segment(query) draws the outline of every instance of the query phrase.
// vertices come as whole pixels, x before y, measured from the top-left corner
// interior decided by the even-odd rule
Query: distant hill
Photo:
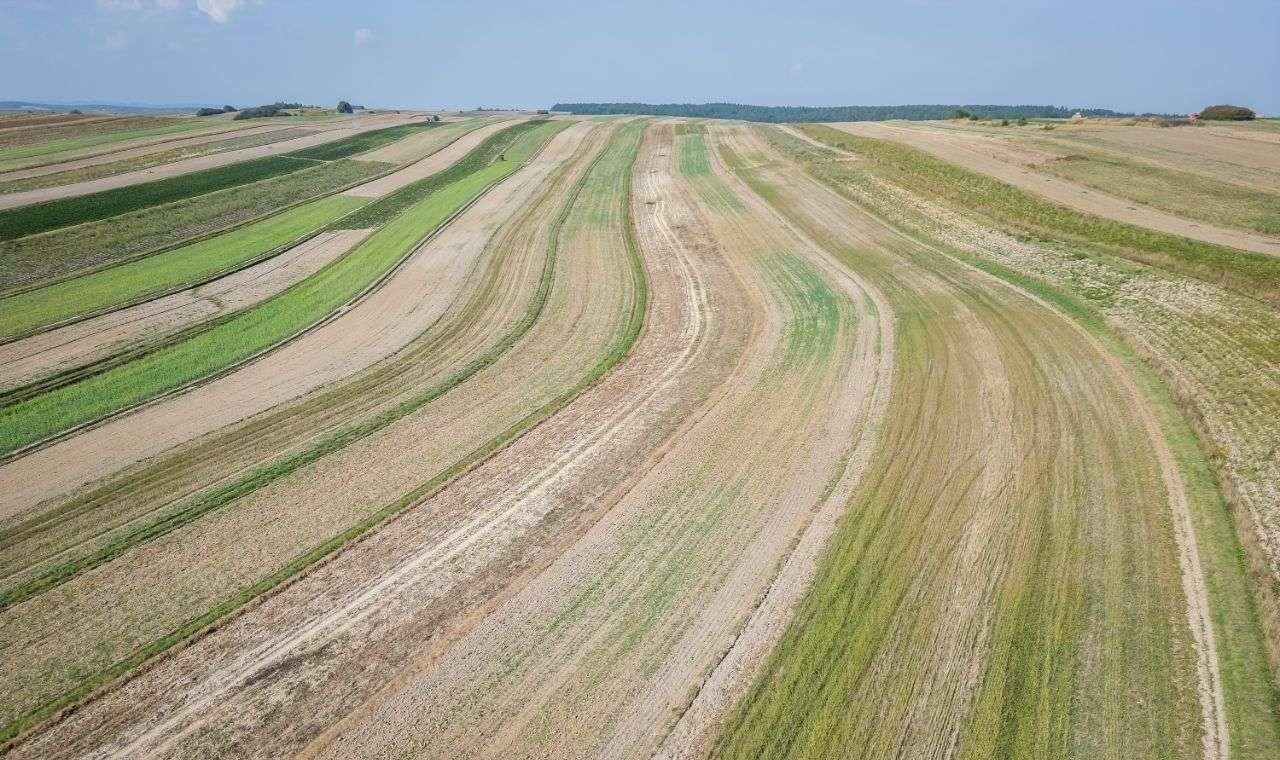
[[[726,103],[686,104],[602,103],[557,103],[551,110],[581,115],[626,114],[727,119],[777,123],[792,122],[878,121],[894,119],[915,120],[947,119],[956,109],[963,109],[980,117],[995,118],[1068,118],[1076,112],[1095,117],[1116,116],[1132,116],[1136,114],[1100,109],[1031,105],[978,105],[944,104],[919,105],[810,107],[800,106],[760,106]]]
[[[0,101],[0,110],[38,110],[64,112],[76,109],[83,111],[106,111],[120,113],[172,112],[193,111],[211,104],[158,104],[84,101],[64,102]]]

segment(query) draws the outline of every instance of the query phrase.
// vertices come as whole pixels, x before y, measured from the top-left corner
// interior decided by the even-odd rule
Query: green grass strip
[[[1107,248],[1119,256],[1223,286],[1249,296],[1280,304],[1280,257],[1229,248],[1082,213],[1047,200],[990,177],[954,165],[915,148],[891,141],[857,136],[823,125],[804,125],[799,127],[808,135],[830,146],[856,151],[888,179],[926,197],[939,197],[967,211],[979,213],[1004,226],[1032,236],[1058,236],[1087,241]]]
[[[138,544],[154,539],[190,522],[204,514],[241,498],[288,474],[292,473],[377,431],[440,397],[494,363],[525,335],[541,316],[549,296],[556,264],[560,231],[583,188],[602,159],[614,151],[627,150],[626,133],[619,133],[596,158],[575,185],[550,228],[547,254],[537,288],[522,320],[488,350],[437,384],[364,422],[347,426],[321,439],[308,448],[278,461],[255,468],[233,482],[191,499],[183,506],[159,520],[134,530],[111,541],[92,554],[54,566],[33,579],[0,594],[0,612],[16,604],[64,582],[83,572],[111,561]]]
[[[337,160],[380,147],[422,130],[432,128],[437,124],[429,122],[395,126],[361,133],[327,143],[276,156],[268,156],[149,182],[78,196],[58,199],[0,211],[0,240],[9,240],[72,225],[95,221],[146,208],[293,173],[312,166],[317,162]]]
[[[58,199],[0,211],[0,240],[10,240],[63,227],[101,220],[118,215],[291,173],[313,166],[317,162],[285,156],[269,156],[174,177],[78,196]]]
[[[470,174],[485,166],[518,163],[526,160],[531,153],[527,145],[521,146],[516,142],[523,136],[537,129],[544,129],[549,122],[545,120],[531,120],[518,123],[491,136],[456,163],[440,172],[406,186],[378,200],[356,213],[334,225],[334,229],[359,229],[379,226],[399,214],[404,210],[459,178]],[[502,156],[505,161],[497,161]]]
[[[379,148],[416,133],[441,126],[446,122],[418,122],[395,126],[365,132],[331,142],[284,154],[292,157],[326,161],[342,159]]]
[[[508,149],[515,159],[482,166],[470,161],[469,172],[440,187],[406,209],[344,257],[278,295],[216,327],[130,363],[0,410],[0,455],[4,455],[208,377],[251,358],[310,327],[362,292],[401,260],[420,241],[487,188],[512,173],[566,122],[544,122],[539,130],[521,130],[517,142]],[[494,140],[507,143],[504,129],[473,150],[482,151]]]
[[[367,203],[369,199],[334,195],[310,202],[280,214],[215,237],[132,262],[102,270],[0,300],[0,341],[6,341],[72,318],[169,291],[184,284],[203,280],[257,259],[318,229]]]
[[[636,294],[626,326],[601,360],[578,383],[511,426],[425,483],[334,537],[295,558],[285,566],[166,635],[141,648],[129,657],[94,675],[72,691],[16,719],[0,729],[0,741],[9,742],[25,730],[92,695],[97,690],[124,676],[147,661],[186,641],[192,640],[227,616],[292,581],[341,549],[363,538],[388,521],[432,495],[539,424],[595,384],[630,353],[644,326],[649,294],[646,273],[636,240],[631,208],[631,177],[638,152],[640,128],[627,127],[629,157],[625,191],[622,202],[626,248]],[[557,218],[557,225],[563,225],[572,204],[568,204]]]
[[[188,122],[157,127],[123,131],[117,131],[32,144],[0,150],[0,170],[7,170],[27,159],[95,147],[128,140],[162,136],[172,134],[177,135],[198,129],[206,129],[214,125],[193,119]],[[209,134],[232,134],[241,131],[242,127],[235,127],[223,131],[213,132]]]

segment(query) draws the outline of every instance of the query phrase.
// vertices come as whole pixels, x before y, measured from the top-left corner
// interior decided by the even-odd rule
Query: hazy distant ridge
[[[765,122],[803,122],[878,121],[894,119],[921,120],[944,119],[960,108],[978,115],[995,118],[1066,118],[1077,112],[1090,116],[1132,116],[1136,114],[1105,109],[1079,108],[1039,105],[969,105],[947,104],[882,106],[846,106],[824,107],[788,106],[759,106],[727,103],[681,104],[609,103],[557,103],[551,110],[583,115],[622,114],[734,119]]]

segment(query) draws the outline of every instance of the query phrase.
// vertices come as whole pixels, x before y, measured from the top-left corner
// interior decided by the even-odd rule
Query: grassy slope
[[[647,279],[630,224],[630,200],[627,192],[622,206],[630,272],[635,290],[627,321],[600,359],[580,380],[423,484],[321,544],[294,557],[291,561],[188,621],[180,627],[134,651],[105,670],[87,675],[78,687],[0,727],[0,741],[7,740],[137,668],[146,661],[209,630],[209,626],[245,608],[250,603],[269,594],[343,548],[365,537],[391,518],[421,502],[553,414],[599,380],[629,353],[644,326],[648,295]],[[559,238],[558,233],[578,199],[578,192],[593,174],[589,170],[557,217],[538,293],[526,317],[509,339],[490,350],[496,353],[475,371],[491,363],[536,322],[549,294]],[[327,441],[321,448],[301,454],[305,462],[286,461],[281,469],[256,472],[258,484],[249,479],[238,492],[227,494],[224,503],[251,491],[386,424],[390,420],[374,421],[372,427],[356,426]],[[624,129],[600,156],[621,150],[628,171],[636,158],[641,124]],[[509,164],[529,153],[528,146],[566,126],[565,122],[553,122],[523,135],[507,152]],[[426,393],[406,413],[455,386],[447,383]],[[474,372],[453,379],[460,383]]]
[[[1081,150],[1062,160],[1036,165],[1035,169],[1185,217],[1214,224],[1237,227],[1273,235],[1280,234],[1280,195],[1247,188],[1201,175],[1129,159],[1101,151]]]
[[[27,178],[5,181],[0,179],[0,193],[12,193],[71,184],[153,167],[186,159],[240,149],[260,146],[314,134],[310,129],[283,129],[269,132],[238,136],[234,133],[227,137],[146,154]]]
[[[1153,404],[1181,470],[1192,507],[1210,599],[1224,686],[1234,756],[1263,758],[1280,743],[1279,704],[1271,683],[1256,613],[1246,590],[1246,569],[1230,515],[1189,426],[1162,385],[1108,327],[1095,307],[1078,297],[988,261],[950,249],[952,255],[1037,294],[1077,320],[1125,360]],[[850,552],[849,541],[859,531],[847,524],[833,543],[836,547],[800,616],[809,626],[796,626],[770,665],[774,674],[788,662],[802,670],[821,665],[829,672],[834,666],[830,653],[822,654],[820,642],[838,633],[851,621],[867,613],[848,611],[843,620],[830,617],[831,606],[851,592],[851,581],[835,568],[856,566],[857,551]],[[738,710],[720,747],[725,755],[769,740],[761,731],[772,731],[783,745],[797,737],[760,720],[761,710],[805,702],[804,693],[821,687],[821,678],[798,686],[799,692],[785,696],[776,682],[768,689],[764,679],[756,685],[753,707]],[[863,174],[866,166],[828,160],[793,138],[777,136],[774,144],[799,157],[816,177],[843,191],[843,184],[874,187],[873,177]],[[988,756],[1013,756],[1026,753],[1027,728],[997,736],[987,747]],[[900,354],[918,359],[924,355],[900,313]],[[822,702],[814,721],[827,721],[831,731],[844,719],[830,712],[841,706]],[[1025,679],[1029,660],[1008,694],[1025,699],[1034,695]],[[988,711],[989,728],[1015,716],[1001,712],[998,699]],[[757,182],[756,188],[774,203],[780,202],[768,186]],[[877,584],[888,581],[882,574]]]
[[[264,157],[144,183],[0,211],[0,241],[10,240],[63,227],[97,221],[143,209],[256,182],[300,171],[323,161],[335,161],[377,148],[416,132],[432,128],[436,124],[428,122],[396,126],[366,132],[282,155]]]
[[[0,452],[9,452],[213,374],[291,337],[350,300],[402,258],[413,246],[491,184],[509,175],[565,122],[545,122],[536,129],[499,132],[473,151],[479,155],[489,155],[497,144],[508,152],[508,161],[481,166],[469,163],[470,174],[453,173],[451,183],[435,189],[394,218],[349,254],[281,294],[201,334],[126,365],[0,411]]]
[[[170,290],[185,283],[202,280],[255,259],[320,228],[366,203],[368,199],[336,195],[316,200],[261,221],[187,246],[6,298],[0,299],[0,342],[73,317]]]
[[[1280,258],[1213,245],[1084,214],[1042,199],[997,180],[957,167],[919,150],[895,142],[855,136],[824,125],[804,125],[800,128],[809,136],[833,146],[841,146],[854,151],[876,165],[885,178],[923,196],[940,199],[969,212],[983,215],[998,227],[1016,230],[1024,235],[1081,241],[1110,247],[1116,255],[1219,284],[1238,292],[1280,304]]]
[[[322,196],[388,170],[388,165],[354,160],[344,160],[316,165],[303,171],[94,222],[0,243],[0,291],[15,291],[149,255],[175,245],[269,214],[289,205]]]

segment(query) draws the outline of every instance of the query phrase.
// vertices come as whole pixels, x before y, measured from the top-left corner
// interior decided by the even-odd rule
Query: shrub
[[[1028,120],[1025,118],[1019,118],[1016,122],[1018,126],[1025,126],[1028,124]]]
[[[1007,119],[1003,119],[999,122],[1001,126],[1009,126],[1011,122]]]
[[[439,115],[433,115],[431,120],[434,122],[438,122],[441,120]]]
[[[221,110],[225,113],[232,113],[238,110],[234,106],[228,105],[224,105]]]
[[[353,109],[350,103],[344,100],[340,100],[337,104],[336,108],[336,112],[345,114],[349,114],[353,113]]]
[[[1203,109],[1200,113],[1200,118],[1207,120],[1251,120],[1256,118],[1255,112],[1250,109],[1244,107],[1232,105],[1214,105]]]
[[[221,114],[224,113],[223,109],[205,107],[207,108],[200,108],[196,113],[196,117],[203,117]]]
[[[962,108],[958,108],[953,110],[948,117],[950,119],[968,119],[973,115],[968,111]]]

